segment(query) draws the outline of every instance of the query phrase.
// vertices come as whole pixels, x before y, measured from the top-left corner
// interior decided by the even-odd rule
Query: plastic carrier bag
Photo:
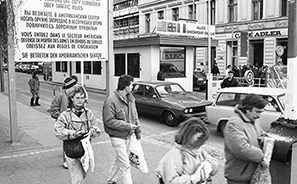
[[[129,157],[130,165],[138,169],[143,173],[148,173],[148,169],[147,164],[144,157],[144,153],[139,139],[138,141],[133,133],[133,135],[131,137],[129,153]]]

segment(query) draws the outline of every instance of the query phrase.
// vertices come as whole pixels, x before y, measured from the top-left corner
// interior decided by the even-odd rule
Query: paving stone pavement
[[[0,93],[0,100],[1,104],[0,109],[0,184],[65,184],[70,183],[70,176],[67,170],[62,168],[62,142],[55,137],[53,133],[53,121],[48,114],[45,114],[21,103],[17,103],[17,110],[19,135],[20,141],[16,144],[10,144],[10,130],[8,108],[8,98],[4,94]],[[87,176],[84,183],[89,184],[105,184],[110,166],[114,155],[114,150],[113,150],[108,137],[104,132],[99,138],[93,139],[92,143],[95,155],[95,169],[94,173],[88,172]],[[148,137],[143,137],[142,144],[150,173],[144,174],[132,167],[132,175],[134,184],[157,184],[158,182],[154,171],[160,159],[171,147],[171,145],[151,139]],[[221,166],[218,173],[213,179],[213,184],[222,184],[226,183],[223,174],[223,160],[220,161]],[[99,126],[103,130],[102,125]]]

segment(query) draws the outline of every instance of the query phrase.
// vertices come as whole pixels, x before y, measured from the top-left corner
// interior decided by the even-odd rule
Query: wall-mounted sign
[[[248,33],[248,37],[251,38],[266,37],[273,37],[286,36],[288,35],[288,31],[284,29],[278,29],[276,30],[270,30],[254,31],[249,31]]]
[[[254,72],[251,70],[247,70],[244,74],[244,78],[248,84],[252,84],[254,80]]]
[[[284,47],[280,45],[279,44],[276,48],[276,52],[277,56],[281,57],[284,53]]]
[[[107,41],[108,34],[107,30],[108,6],[106,0],[50,0],[16,0],[16,31],[15,42],[16,60],[28,62],[45,61],[90,61],[107,60]]]
[[[174,35],[187,36],[192,36],[202,38],[207,38],[209,33],[208,32],[208,26],[207,24],[203,24],[189,23],[173,21],[165,20],[159,20],[158,18],[157,23],[157,27],[156,32],[160,34]],[[214,38],[215,36],[215,26],[211,25],[210,28],[210,32],[211,38]]]

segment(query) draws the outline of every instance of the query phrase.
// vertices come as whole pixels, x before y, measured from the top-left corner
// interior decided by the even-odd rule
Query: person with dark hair
[[[222,83],[221,84],[221,88],[230,87],[238,87],[239,85],[238,81],[235,77],[234,79],[234,73],[231,69],[228,73],[228,77],[224,79]]]
[[[74,86],[77,85],[77,81],[71,77],[67,77],[64,81],[63,90],[61,93],[54,97],[53,101],[51,102],[50,109],[48,109],[48,111],[53,119],[57,120],[57,119],[63,111],[67,110],[68,100],[69,99],[67,99]],[[63,161],[62,166],[66,169],[68,168],[66,160],[64,150],[63,153]]]
[[[28,81],[28,84],[30,88],[30,91],[32,95],[30,102],[30,105],[33,106],[40,106],[39,101],[38,103],[40,96],[39,97],[40,86],[40,82],[38,76],[37,77],[38,71],[34,71],[32,74],[32,78]],[[34,102],[35,99],[35,104]]]
[[[117,184],[117,179],[120,173],[122,174],[122,178],[123,184],[133,184],[130,168],[130,163],[128,153],[131,137],[132,134],[135,134],[136,138],[140,140],[140,125],[136,108],[135,99],[132,94],[132,87],[133,77],[129,75],[123,75],[119,77],[117,89],[113,94],[108,97],[104,103],[103,108],[102,114],[105,132],[109,135],[112,145],[115,150],[116,154],[107,179],[108,184]]]
[[[63,140],[73,140],[77,138],[82,138],[88,135],[92,138],[98,137],[101,133],[101,132],[98,126],[99,122],[95,115],[91,110],[86,108],[84,104],[85,104],[87,93],[84,88],[80,85],[75,85],[73,89],[68,96],[68,106],[67,110],[62,112],[58,118],[54,125],[55,134],[58,139]],[[65,155],[71,178],[71,184],[77,184],[82,183],[85,178],[87,173],[83,168],[81,161],[81,157],[77,158],[72,158],[69,156]]]
[[[179,129],[174,139],[175,143],[173,148],[161,159],[157,168],[156,171],[160,181],[160,183],[169,184],[195,184],[202,183],[210,179],[210,176],[214,176],[218,170],[218,163],[216,159],[212,157],[201,147],[208,139],[210,135],[208,130],[203,121],[198,118],[194,117],[186,120],[181,124]]]
[[[260,126],[260,122],[258,121],[267,103],[261,96],[253,94],[249,94],[242,100],[240,104],[235,107],[234,114],[232,115],[227,123],[223,133],[225,142],[225,155],[226,159],[225,168],[225,176],[227,179],[228,184],[249,184],[252,176],[257,167],[257,164],[262,162],[264,156],[258,138],[266,134]]]
[[[211,73],[215,76],[219,75],[220,73],[219,69],[216,62],[215,62],[213,67],[211,71]]]

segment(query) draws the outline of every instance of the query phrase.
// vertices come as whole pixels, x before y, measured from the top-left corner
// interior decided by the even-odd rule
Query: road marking
[[[161,133],[161,135],[165,135],[172,134],[177,132],[177,130],[173,131],[167,132],[164,133]]]
[[[47,153],[51,152],[60,151],[63,149],[61,148],[52,148],[54,149],[41,150],[33,151],[29,151],[25,153],[22,153],[10,155],[0,156],[0,160],[7,159],[22,157],[31,155],[35,155],[43,153]],[[92,143],[92,146],[106,144],[106,143],[110,143],[110,141],[104,141],[100,142]],[[33,147],[32,149],[34,149]]]

